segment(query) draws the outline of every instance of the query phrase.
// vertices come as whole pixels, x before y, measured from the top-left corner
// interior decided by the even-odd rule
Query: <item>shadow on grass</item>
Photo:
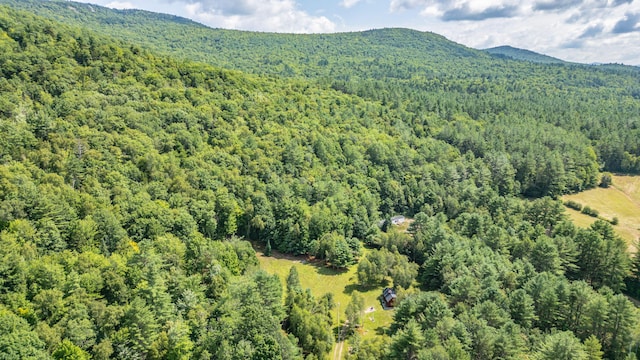
[[[387,326],[383,326],[379,327],[375,330],[377,335],[380,336],[387,334],[388,336],[389,331],[389,327]]]
[[[350,295],[355,291],[357,291],[361,293],[367,292],[371,290],[379,288],[381,286],[375,285],[367,285],[353,284],[349,284],[344,288],[343,293]]]
[[[329,266],[323,261],[316,260],[316,261],[311,262],[307,263],[315,267],[318,274],[330,276],[328,275],[340,275],[345,273],[349,270],[348,269],[338,268],[336,268]]]
[[[274,249],[270,252],[272,253],[268,256],[264,254],[265,249],[265,245],[256,241],[251,241],[252,246],[256,252],[256,255],[260,256],[269,257],[277,259],[284,259],[296,262],[305,263],[311,260],[308,255],[294,255],[280,252]]]
[[[389,282],[388,280],[384,280],[383,282],[375,284],[370,284],[364,285],[353,283],[346,286],[343,292],[344,293],[348,295],[352,295],[353,291],[357,291],[361,293],[364,293],[375,289],[379,289],[384,288],[389,286]]]
[[[312,257],[308,257],[306,261],[302,263],[313,266],[316,270],[318,274],[323,275],[329,276],[336,275],[341,275],[349,271],[349,268],[338,268],[332,266],[324,260],[317,259]]]

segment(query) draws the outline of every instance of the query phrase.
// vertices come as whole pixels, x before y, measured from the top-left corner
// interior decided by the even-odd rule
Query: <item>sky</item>
[[[640,65],[640,0],[353,0],[122,0],[75,0],[120,9],[134,8],[183,16],[215,28],[292,33],[323,33],[357,31],[381,28],[400,27],[433,32],[470,47],[481,49],[503,45],[527,49],[569,61],[585,63],[622,63],[630,65]]]

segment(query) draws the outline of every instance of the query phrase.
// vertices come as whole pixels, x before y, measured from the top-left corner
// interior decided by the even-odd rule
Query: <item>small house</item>
[[[383,296],[384,305],[387,307],[394,307],[395,305],[396,300],[397,296],[393,288],[385,288],[383,291],[382,298]]]
[[[395,216],[390,219],[392,223],[392,224],[396,225],[400,225],[404,223],[406,219],[405,217],[401,215],[396,215],[398,216]]]

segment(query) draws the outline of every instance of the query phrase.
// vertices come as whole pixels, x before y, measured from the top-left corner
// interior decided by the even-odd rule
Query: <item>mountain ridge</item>
[[[204,56],[199,54],[202,49],[198,46],[191,48],[187,45],[190,41],[188,36],[171,37],[166,34],[170,30],[158,25],[168,22],[193,29],[202,33],[191,34],[210,44],[221,41],[226,45],[230,33],[235,33],[234,41],[249,35],[258,37],[271,36],[282,36],[281,41],[286,42],[288,36],[305,36],[312,37],[328,35],[342,36],[373,33],[391,30],[401,31],[406,35],[422,34],[423,40],[434,40],[446,42],[453,52],[470,56],[470,49],[476,54],[488,53],[495,57],[497,55],[505,59],[521,60],[537,63],[549,63],[582,65],[587,66],[591,64],[569,62],[529,50],[512,47],[508,45],[485,49],[472,48],[452,41],[437,33],[406,28],[387,28],[319,34],[297,34],[224,29],[211,27],[207,25],[184,17],[137,9],[114,9],[98,5],[59,0],[0,0],[0,4],[6,4],[63,22],[90,28],[121,39],[133,40],[140,45],[171,54],[179,53],[192,59],[234,69],[234,62],[211,54]],[[140,19],[157,25],[156,34],[151,37],[140,36],[145,31],[140,26]],[[247,71],[250,67],[243,64],[235,64],[237,69]],[[387,44],[398,48],[401,40],[397,43]],[[247,47],[255,46],[255,42],[248,42]],[[211,31],[219,32],[219,36],[212,35]],[[277,75],[286,75],[286,71],[282,71]],[[218,48],[211,46],[211,53]],[[118,19],[114,20],[115,13]]]
[[[477,56],[481,57],[485,55],[481,50],[470,48],[452,41],[439,34],[404,28],[387,28],[324,34],[296,34],[232,30],[211,27],[186,18],[142,10],[120,10],[70,1],[12,0],[1,0],[0,4],[5,4],[56,20],[92,29],[121,39],[132,40],[143,46],[151,46],[166,53],[181,53],[189,58],[222,66],[246,71],[249,67],[242,64],[235,64],[216,55],[215,51],[223,47],[228,47],[231,42],[246,49],[254,49],[266,41],[273,42],[273,45],[288,48],[292,38],[315,39],[336,38],[345,43],[343,47],[347,47],[364,39],[372,47],[383,45],[398,48],[425,49],[424,55],[429,55],[428,51],[433,50],[425,43],[431,43],[439,50],[446,49],[452,53],[462,56]],[[152,37],[142,35],[150,24],[156,30]],[[199,38],[200,42],[197,46],[189,47],[193,37]],[[209,48],[208,56],[201,55],[202,45]],[[174,29],[167,25],[167,21],[179,27]],[[237,59],[239,54],[235,53],[227,58]],[[184,31],[193,32],[188,34]]]
[[[114,10],[81,3],[59,2],[0,0],[4,4],[26,9],[102,34],[176,58],[188,59],[242,72],[284,78],[300,78],[309,80],[316,85],[374,101],[406,108],[412,118],[421,118],[424,108],[450,120],[454,113],[461,113],[487,126],[495,123],[500,109],[505,109],[505,103],[511,104],[508,116],[513,121],[541,121],[586,135],[576,114],[567,116],[565,103],[571,103],[579,99],[599,99],[605,106],[581,102],[581,106],[605,131],[590,131],[588,137],[597,143],[612,131],[612,122],[603,120],[611,115],[608,88],[619,98],[639,98],[640,90],[634,77],[637,68],[625,66],[594,66],[571,63],[545,64],[500,57],[453,42],[438,34],[399,28],[393,28],[334,34],[283,34],[214,29],[188,20],[168,21],[165,15],[139,10]],[[620,134],[625,145],[623,150],[607,150],[601,154],[608,170],[636,172],[640,162],[623,160],[627,151],[633,159],[637,157],[632,133]],[[480,155],[486,151],[481,143],[471,147],[460,139],[449,138],[450,142],[461,141],[460,149]],[[525,192],[539,192],[528,184]],[[631,112],[618,117],[634,117]],[[74,4],[75,10],[68,9],[69,3]],[[535,82],[535,91],[528,91]],[[542,180],[528,179],[532,183]]]
[[[536,63],[559,64],[570,63],[561,59],[542,54],[526,49],[518,48],[508,45],[499,46],[485,49],[482,50],[493,55],[506,57],[518,60],[528,61]]]

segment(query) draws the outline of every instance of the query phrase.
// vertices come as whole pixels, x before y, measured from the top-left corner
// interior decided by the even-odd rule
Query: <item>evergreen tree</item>
[[[271,256],[272,249],[271,246],[270,239],[268,239],[265,247],[264,254],[266,256]]]
[[[352,331],[363,324],[364,298],[356,292],[354,292],[351,297],[351,299],[345,310],[346,315],[350,330]]]

